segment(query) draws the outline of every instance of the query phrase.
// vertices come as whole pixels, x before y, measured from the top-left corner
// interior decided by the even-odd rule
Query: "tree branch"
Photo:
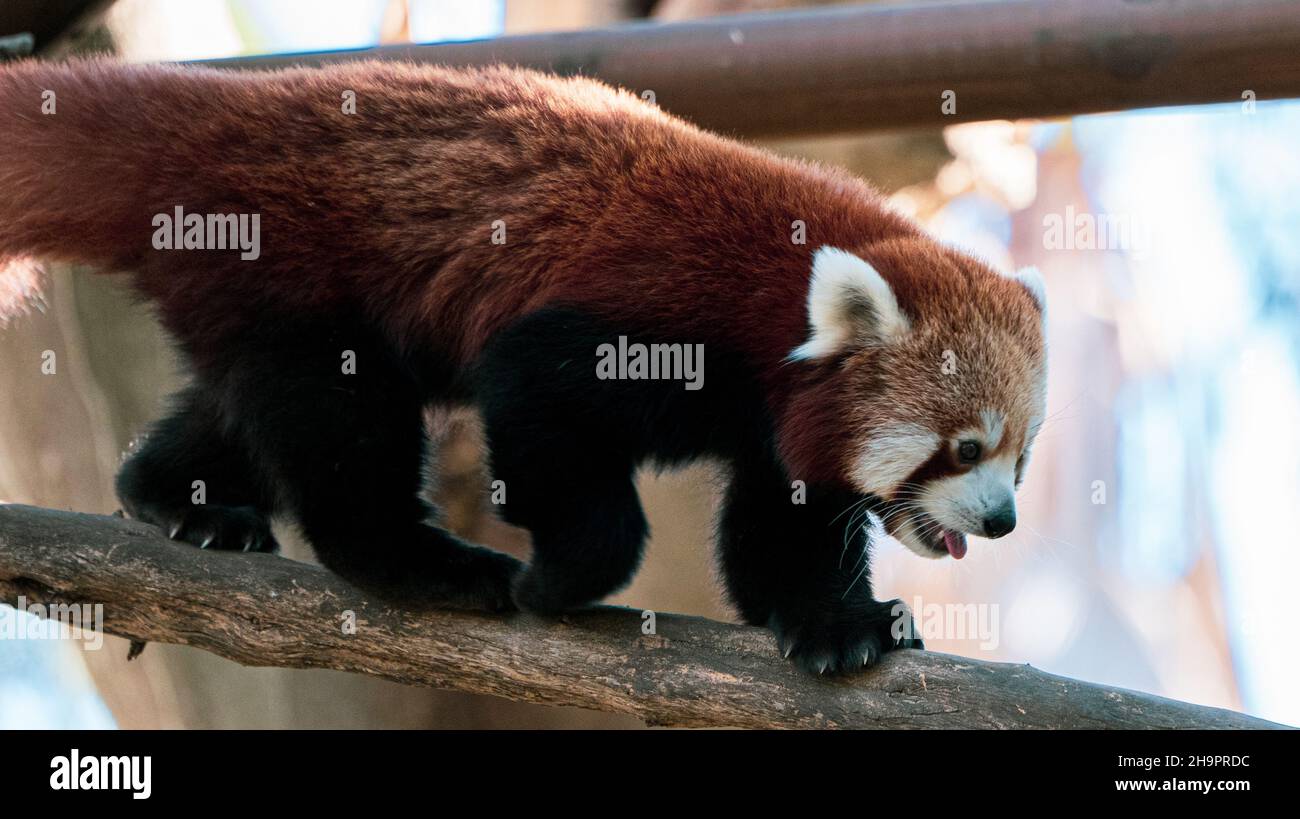
[[[1282,728],[1241,714],[1053,676],[1024,665],[992,663],[928,652],[908,651],[889,654],[878,668],[848,678],[814,679],[780,658],[767,631],[673,614],[658,614],[656,635],[643,635],[641,612],[607,606],[552,622],[524,615],[501,617],[453,612],[409,612],[384,605],[321,568],[273,556],[207,552],[168,541],[155,527],[116,518],[9,505],[0,507],[0,600],[12,604],[103,604],[103,631],[134,640],[192,645],[246,665],[336,669],[369,674],[404,683],[488,694],[515,700],[633,714],[652,724],[684,726],[899,728]],[[349,612],[355,615],[356,633],[348,633]]]

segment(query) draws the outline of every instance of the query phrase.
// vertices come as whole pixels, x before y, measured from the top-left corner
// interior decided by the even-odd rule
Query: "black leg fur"
[[[205,374],[212,386],[203,393],[218,398],[215,414],[230,431],[228,439],[208,441],[188,431],[191,426],[205,426],[207,417],[188,411],[162,422],[165,433],[128,464],[119,482],[130,509],[158,523],[157,502],[140,487],[190,486],[190,476],[212,468],[254,477],[262,496],[297,519],[322,564],[349,581],[399,605],[500,610],[512,608],[510,587],[520,563],[507,555],[468,545],[429,522],[434,510],[419,498],[426,446],[422,415],[423,397],[416,378],[375,334],[346,319],[315,324],[269,319],[224,352],[222,372]],[[355,360],[355,372],[344,372],[345,355]]]
[[[720,555],[729,594],[747,622],[772,627],[783,650],[802,666],[817,673],[861,668],[894,647],[920,646],[920,640],[894,639],[895,602],[872,599],[862,498],[847,491],[808,486],[806,504],[793,503],[791,484],[771,450],[772,434],[762,401],[742,361],[723,350],[705,349],[705,388],[688,392],[679,380],[599,380],[595,370],[597,348],[624,335],[633,342],[689,343],[691,339],[659,339],[619,328],[574,310],[547,309],[520,320],[488,345],[477,374],[477,397],[484,413],[495,478],[506,481],[505,519],[531,530],[534,546],[532,565],[516,584],[515,600],[522,608],[549,614],[595,602],[628,582],[640,559],[646,525],[630,479],[636,466],[646,460],[670,464],[713,455],[732,464],[734,474],[719,532]]]
[[[429,522],[435,511],[420,498],[426,445],[422,414],[424,399],[415,376],[376,334],[344,320],[323,325],[278,327],[274,340],[258,339],[233,369],[223,391],[231,412],[240,415],[239,429],[285,508],[295,515],[321,562],[342,577],[388,600],[403,604],[493,610],[511,609],[510,587],[520,563],[507,555],[467,544]],[[344,372],[345,357],[355,361],[355,372]]]
[[[177,394],[175,411],[157,424],[125,464],[117,477],[117,492],[127,512],[133,517],[159,526],[171,537],[205,548],[273,553],[278,547],[268,524],[271,504],[258,487],[252,465],[241,448],[221,426],[215,397],[197,384]],[[204,504],[195,503],[195,481],[203,481]]]
[[[514,599],[522,609],[550,615],[596,602],[628,583],[640,563],[647,526],[632,480],[641,451],[628,415],[629,405],[616,384],[595,379],[595,351],[598,343],[586,321],[563,315],[543,314],[523,321],[492,344],[480,364],[478,396],[491,452],[492,479],[505,482],[505,503],[500,511],[506,521],[529,529],[534,543],[531,565],[517,583]]]
[[[596,348],[625,334],[631,343],[658,340],[617,328],[575,310],[551,309],[524,318],[494,339],[478,365],[471,386],[485,418],[494,478],[505,481],[504,519],[531,530],[534,560],[525,573],[511,557],[468,545],[428,522],[434,511],[418,498],[426,444],[420,410],[430,391],[377,334],[345,319],[311,325],[269,320],[225,354],[222,370],[182,395],[181,405],[127,464],[118,482],[124,503],[134,516],[177,529],[180,538],[225,548],[274,546],[264,525],[272,508],[295,514],[323,564],[350,581],[400,605],[452,606],[494,610],[518,606],[541,613],[554,613],[594,603],[629,582],[640,561],[647,527],[632,481],[635,468],[646,460],[670,465],[712,455],[732,464],[734,473],[720,525],[719,553],[729,594],[746,621],[773,628],[783,651],[814,673],[867,666],[893,647],[920,646],[920,641],[894,638],[895,604],[872,599],[860,498],[848,492],[810,485],[801,505],[771,448],[771,427],[744,363],[721,349],[705,350],[706,388],[690,392],[677,380],[599,380],[595,370]],[[209,506],[197,513],[189,498],[196,478],[208,482]],[[344,373],[343,356],[355,356],[356,373]]]
[[[772,628],[781,652],[812,673],[843,672],[874,664],[884,652],[897,648],[923,648],[922,641],[892,630],[910,616],[900,601],[875,601],[871,590],[865,500],[851,492],[809,485],[800,504],[789,479],[772,459],[745,458],[737,462],[720,523],[719,551],[728,593],[747,623]]]
[[[735,450],[759,403],[752,385],[738,376],[744,370],[722,350],[704,349],[705,388],[687,391],[682,380],[602,380],[596,375],[597,348],[626,334],[629,344],[640,342],[690,343],[692,339],[655,339],[570,309],[552,308],[527,316],[497,336],[485,352],[476,376],[476,396],[483,413],[492,459],[492,478],[506,482],[505,520],[531,530],[534,551],[531,566],[517,584],[515,600],[523,609],[550,614],[596,602],[628,583],[640,562],[647,527],[632,481],[634,470],[646,460],[667,466]]]

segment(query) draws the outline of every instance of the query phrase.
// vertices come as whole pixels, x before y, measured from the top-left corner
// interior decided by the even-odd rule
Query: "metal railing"
[[[456,65],[513,64],[564,73],[590,75],[641,93],[650,92],[661,106],[709,128],[745,136],[799,135],[1001,118],[1038,117],[1147,107],[1300,96],[1300,3],[1296,0],[980,0],[975,2],[849,7],[721,17],[678,23],[633,23],[605,29],[504,37],[480,41],[221,60],[204,64],[252,68],[364,58],[400,59]]]

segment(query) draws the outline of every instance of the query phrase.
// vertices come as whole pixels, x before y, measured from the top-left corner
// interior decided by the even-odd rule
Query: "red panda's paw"
[[[806,612],[785,614],[773,613],[768,625],[775,635],[780,652],[806,671],[816,675],[846,673],[875,665],[886,652],[901,648],[924,649],[923,641],[916,634],[910,614],[902,602],[895,600],[870,604],[865,608],[858,607],[853,611],[824,612],[811,605]]]
[[[579,572],[566,567],[558,569],[535,563],[519,575],[514,584],[513,599],[519,609],[544,617],[551,617],[588,607],[596,603],[609,592],[608,584],[597,582]]]
[[[246,506],[198,505],[184,510],[173,519],[160,522],[160,526],[171,539],[188,543],[204,549],[233,551],[275,553],[279,547],[271,531],[268,520],[254,508]]]
[[[463,562],[459,562],[446,576],[431,584],[430,601],[435,607],[492,613],[508,613],[518,610],[512,598],[512,588],[523,567],[522,563],[509,555],[478,547],[467,547]]]
[[[512,585],[524,564],[509,555],[467,543],[436,526],[421,523],[417,525],[370,529],[368,534],[353,530],[339,537],[338,531],[320,533],[312,542],[318,561],[342,579],[373,596],[382,603],[406,611],[454,610],[494,613],[507,613],[516,610],[511,598]]]

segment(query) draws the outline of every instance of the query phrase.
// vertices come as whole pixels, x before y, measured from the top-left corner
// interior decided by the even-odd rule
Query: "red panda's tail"
[[[36,249],[30,239],[33,223],[42,217],[25,210],[33,200],[39,201],[41,192],[37,190],[36,173],[40,165],[39,158],[24,155],[40,134],[31,119],[41,111],[41,99],[38,94],[35,105],[30,105],[23,91],[32,84],[23,80],[30,63],[12,66],[0,66],[0,323],[19,313],[39,299],[42,272],[36,260],[30,254]]]
[[[34,284],[32,259],[78,263],[103,271],[133,272],[151,297],[166,298],[186,288],[266,293],[278,281],[297,294],[314,292],[296,273],[330,259],[370,258],[356,221],[382,204],[385,193],[364,174],[369,155],[355,146],[365,139],[366,124],[339,112],[339,90],[366,80],[361,70],[339,69],[340,81],[320,80],[304,72],[226,72],[177,66],[133,65],[102,59],[55,64],[29,61],[0,66],[0,311],[24,299]],[[274,227],[276,244],[253,266],[239,250],[171,255],[161,243],[158,220],[178,213],[229,216]],[[382,93],[387,74],[370,80],[374,99]]]
[[[330,272],[405,267],[416,271],[443,252],[420,226],[445,198],[434,183],[456,165],[430,146],[430,133],[447,133],[472,114],[478,80],[393,64],[355,64],[310,71],[251,72],[128,64],[102,59],[57,64],[28,61],[0,66],[0,302],[21,300],[33,284],[31,259],[79,263],[104,271],[132,272],[145,295],[165,304],[198,303],[237,312],[251,297],[279,303],[305,300],[343,302],[352,294]],[[241,247],[208,241],[197,246],[207,252],[171,253],[181,245],[165,241],[175,226],[202,217],[209,240],[237,232]],[[339,103],[343,94],[366,100],[368,116],[355,116]]]
[[[14,314],[37,295],[40,276],[36,259],[90,264],[103,269],[124,269],[140,252],[135,224],[147,206],[146,185],[138,174],[159,151],[147,114],[129,100],[139,83],[127,67],[108,61],[55,64],[26,61],[0,66],[0,318]]]

